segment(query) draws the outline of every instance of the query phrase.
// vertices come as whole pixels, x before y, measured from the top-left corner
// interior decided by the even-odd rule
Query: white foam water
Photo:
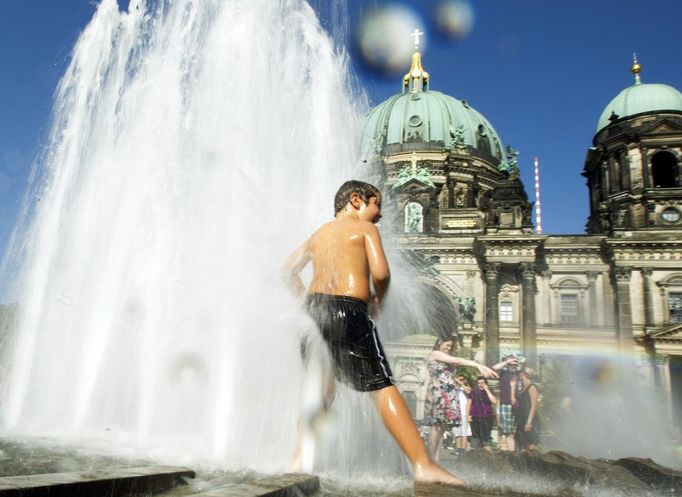
[[[6,432],[119,447],[125,453],[145,453],[273,471],[286,469],[293,456],[303,371],[296,338],[311,325],[279,279],[280,264],[320,223],[332,217],[332,198],[339,185],[358,171],[357,124],[363,102],[350,87],[346,55],[331,42],[309,5],[301,0],[131,1],[128,11],[121,11],[115,0],[102,0],[93,18],[77,41],[70,63],[55,95],[54,122],[44,156],[37,166],[34,190],[5,267],[18,267],[13,297],[20,305],[19,325],[4,363],[9,365],[2,387],[2,421]]]

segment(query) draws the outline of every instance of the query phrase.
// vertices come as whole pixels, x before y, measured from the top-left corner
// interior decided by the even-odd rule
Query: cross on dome
[[[413,176],[417,176],[417,168],[418,162],[421,158],[414,150],[410,156],[411,168],[411,172]]]
[[[419,49],[420,40],[420,36],[424,35],[424,32],[421,32],[417,27],[411,35],[414,39],[415,45],[415,50]]]

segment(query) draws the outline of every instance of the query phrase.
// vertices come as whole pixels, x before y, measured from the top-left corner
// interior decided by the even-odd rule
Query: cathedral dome
[[[457,137],[465,144],[475,148],[481,148],[497,159],[504,159],[502,146],[499,136],[488,120],[465,102],[436,91],[427,90],[422,92],[406,93],[393,96],[380,104],[371,111],[366,120],[364,136],[373,141],[376,147],[380,147],[414,141],[441,144],[444,149],[451,148]]]
[[[675,88],[664,84],[644,84],[640,82],[641,67],[635,58],[634,64],[631,70],[635,77],[635,84],[621,91],[606,107],[600,116],[597,128],[598,133],[613,121],[635,116],[641,114],[655,112],[682,112],[682,93]]]
[[[391,97],[374,108],[367,116],[362,136],[367,144],[378,153],[386,153],[387,148],[399,150],[401,145],[410,142],[425,143],[429,149],[439,148],[447,151],[456,146],[462,147],[466,146],[483,151],[495,158],[501,160],[505,158],[501,141],[497,133],[489,121],[466,102],[436,91],[428,90],[428,74],[421,67],[420,55],[417,51],[414,55],[411,71],[405,76],[403,93]]]

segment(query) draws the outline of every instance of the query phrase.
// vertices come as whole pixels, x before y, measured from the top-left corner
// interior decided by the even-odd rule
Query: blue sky
[[[431,88],[464,100],[488,118],[504,141],[520,151],[520,167],[529,195],[533,196],[532,157],[539,156],[541,163],[543,226],[545,233],[583,233],[587,215],[587,190],[580,174],[600,113],[610,100],[634,81],[629,71],[634,51],[643,65],[642,81],[682,88],[681,37],[682,2],[678,0],[652,0],[645,3],[633,0],[471,0],[476,18],[470,37],[458,42],[444,41],[432,33],[423,57],[425,69],[431,73]],[[93,0],[24,0],[4,3],[0,17],[0,255],[4,249],[18,212],[30,169],[48,130],[52,94],[69,59],[71,47],[96,8]],[[401,75],[387,77],[365,71],[360,64],[353,64],[360,83],[374,105],[400,90]],[[349,0],[349,34],[354,30],[358,18],[377,1]],[[426,19],[427,30],[436,0],[405,1]],[[329,0],[310,0],[323,19],[323,26],[331,27]],[[350,42],[353,36],[342,37]]]

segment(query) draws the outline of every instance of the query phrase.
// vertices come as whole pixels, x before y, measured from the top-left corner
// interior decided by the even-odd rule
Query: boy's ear
[[[353,208],[358,209],[361,207],[361,203],[363,202],[360,196],[357,192],[352,192],[349,197],[349,202]]]

